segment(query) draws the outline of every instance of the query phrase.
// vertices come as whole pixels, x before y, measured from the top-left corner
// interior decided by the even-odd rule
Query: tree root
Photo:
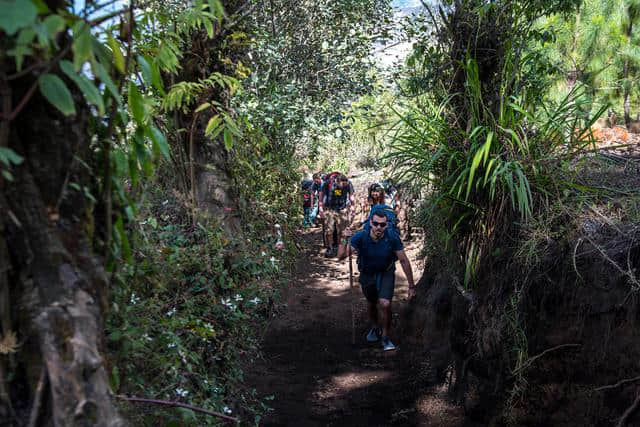
[[[631,406],[628,407],[623,414],[617,424],[616,427],[625,427],[627,423],[627,419],[633,414],[640,404],[640,389],[638,389],[636,393],[636,397],[634,401]]]
[[[623,379],[612,385],[609,385],[603,386],[593,389],[593,391],[603,391],[609,389],[613,389],[618,387],[626,383],[634,382],[640,380],[640,376],[636,376],[638,377],[631,378],[627,378]]]
[[[582,344],[563,344],[545,350],[537,355],[530,358],[523,363],[518,369],[514,370],[512,374],[514,375],[521,371],[525,370],[532,365],[534,361],[548,353],[562,348],[571,347],[580,347]]]
[[[28,427],[35,427],[36,425],[41,406],[43,391],[46,386],[48,379],[46,368],[46,365],[42,365],[40,377],[36,387],[34,399],[30,414],[29,420]]]
[[[128,401],[132,402],[136,402],[149,403],[173,407],[179,407],[189,409],[193,411],[217,417],[228,421],[232,421],[239,424],[239,419],[235,417],[231,417],[221,413],[197,407],[187,404],[175,401],[171,401],[151,399],[142,398],[134,397],[129,397],[122,395],[116,395],[117,398]]]

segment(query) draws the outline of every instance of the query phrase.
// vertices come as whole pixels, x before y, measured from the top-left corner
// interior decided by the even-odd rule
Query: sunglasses
[[[372,224],[375,227],[385,228],[387,226],[387,222],[379,222],[371,220]]]

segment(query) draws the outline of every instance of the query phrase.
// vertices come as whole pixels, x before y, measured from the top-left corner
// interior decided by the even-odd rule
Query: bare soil
[[[354,288],[350,291],[349,278],[349,262],[323,258],[321,254],[322,240],[319,228],[303,234],[304,246],[294,280],[285,292],[285,306],[278,311],[266,331],[262,349],[265,361],[253,366],[247,382],[255,387],[261,396],[273,396],[271,403],[273,410],[261,424],[267,426],[385,426],[393,425],[414,426],[466,426],[463,411],[448,400],[446,386],[434,383],[430,361],[411,349],[408,343],[403,340],[403,314],[411,302],[407,302],[407,282],[399,266],[397,272],[392,338],[399,349],[385,353],[378,344],[368,344],[365,339],[368,326],[365,300],[360,291],[354,258]],[[424,266],[415,258],[418,251],[415,245],[408,244],[406,249],[412,262],[417,282]],[[352,302],[355,315],[355,344],[352,344]]]

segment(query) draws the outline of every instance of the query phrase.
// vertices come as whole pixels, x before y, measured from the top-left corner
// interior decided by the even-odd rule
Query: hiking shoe
[[[380,335],[380,330],[377,328],[371,328],[367,334],[366,337],[367,342],[376,342],[380,339],[381,333]]]
[[[384,336],[383,338],[382,336],[382,342],[383,350],[386,351],[395,350],[396,348],[397,347],[393,344],[388,336]]]

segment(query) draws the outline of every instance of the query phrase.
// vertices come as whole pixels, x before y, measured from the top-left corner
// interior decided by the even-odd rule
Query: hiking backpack
[[[370,221],[373,217],[374,212],[379,211],[383,211],[386,217],[389,224],[387,227],[394,232],[399,235],[399,232],[396,215],[394,211],[390,206],[383,204],[379,204],[372,206],[368,218],[363,222],[363,226],[366,233],[369,233],[371,227],[370,225]]]
[[[336,171],[330,173],[326,175],[324,181],[326,185],[325,195],[328,197],[325,203],[327,206],[331,206],[333,202],[334,192],[338,179],[341,173]]]

